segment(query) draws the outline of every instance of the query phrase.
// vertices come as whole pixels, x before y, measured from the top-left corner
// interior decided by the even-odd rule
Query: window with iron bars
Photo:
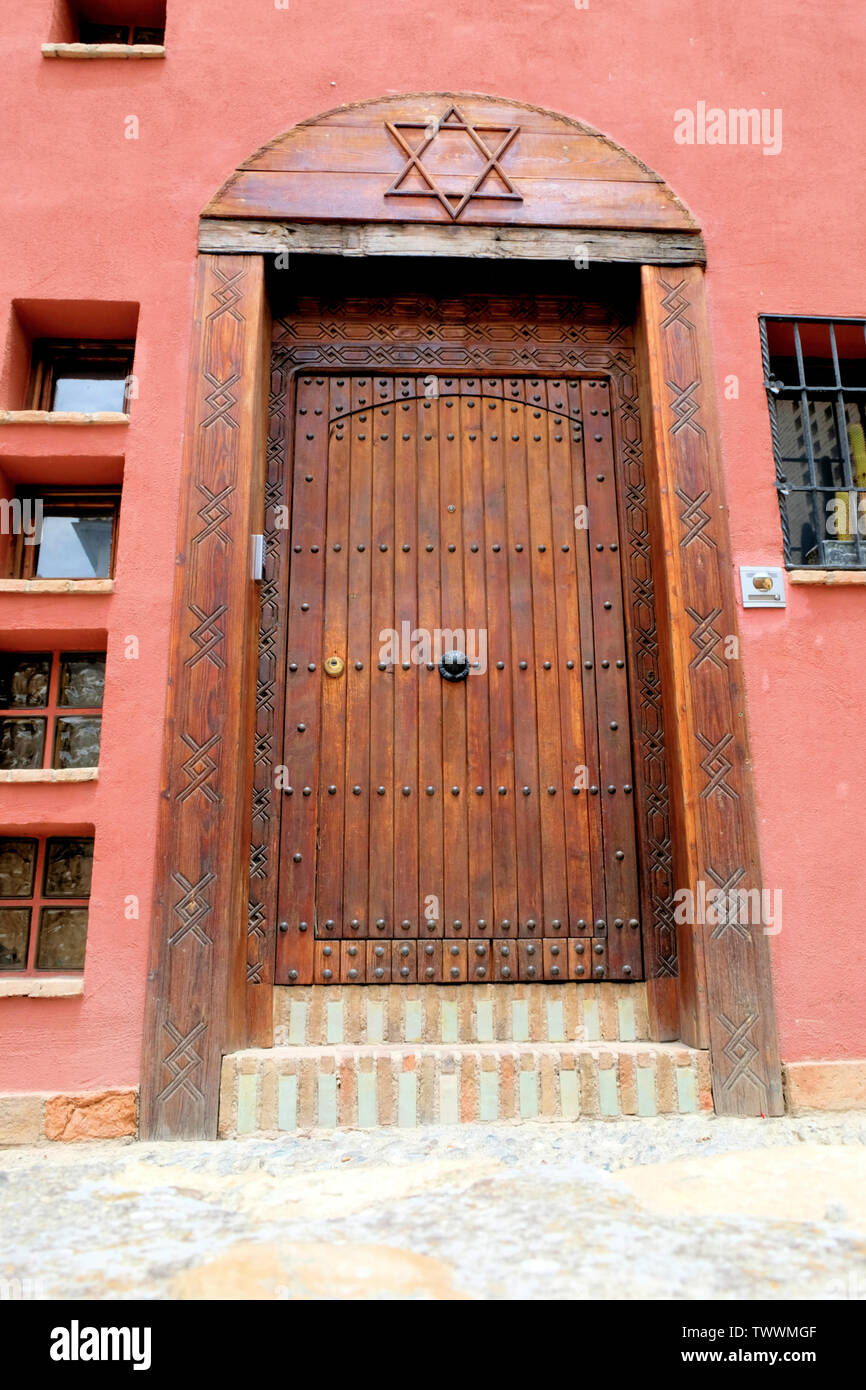
[[[769,404],[786,564],[789,568],[866,569],[866,319],[797,318],[766,315],[760,319],[765,382]]]

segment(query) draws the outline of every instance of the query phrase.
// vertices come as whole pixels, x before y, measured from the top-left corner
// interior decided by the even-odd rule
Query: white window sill
[[[792,584],[805,585],[836,586],[866,586],[866,570],[828,570],[807,568],[809,569],[796,569],[788,571],[788,579]]]
[[[133,59],[164,58],[166,51],[164,45],[139,45],[104,43],[46,43],[41,46],[42,57],[52,59],[112,59],[117,58],[129,60]]]
[[[25,424],[48,425],[128,425],[131,416],[122,412],[83,412],[28,410],[0,410],[0,424],[11,425]]]
[[[98,780],[98,767],[90,768],[68,768],[64,769],[46,768],[22,769],[0,769],[0,784],[7,783],[78,783]]]
[[[75,594],[113,594],[116,581],[108,578],[90,579],[37,578],[33,579],[7,578],[0,580],[0,595],[5,593],[54,595],[62,593]]]
[[[83,976],[68,975],[36,977],[30,976],[17,978],[12,975],[0,974],[0,997],[33,997],[52,998],[78,996],[83,995]]]

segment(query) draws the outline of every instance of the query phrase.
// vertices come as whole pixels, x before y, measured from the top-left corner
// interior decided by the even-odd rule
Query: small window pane
[[[105,654],[64,654],[61,659],[61,669],[60,690],[58,704],[65,706],[84,708],[101,708],[103,703],[105,671]]]
[[[44,896],[49,897],[67,897],[84,898],[90,895],[93,851],[93,839],[64,838],[49,839],[47,845]]]
[[[40,970],[82,970],[84,966],[88,912],[86,907],[52,908],[41,910],[35,967]]]
[[[31,909],[27,908],[0,908],[0,970],[26,970],[28,949]]]
[[[809,414],[815,469],[816,485],[826,487],[844,487],[846,483],[843,454],[837,427],[836,402],[829,400],[809,400]]]
[[[833,326],[839,364],[840,376],[843,387],[866,387],[866,334],[863,323],[837,323]]]
[[[33,891],[37,844],[33,839],[1,839],[0,844],[0,898],[21,897],[30,897]]]
[[[57,412],[66,411],[91,413],[96,412],[125,412],[126,374],[122,367],[118,369],[122,374],[118,376],[112,369],[102,370],[92,365],[75,368],[59,368],[55,377],[50,409]]]
[[[113,523],[113,513],[105,512],[75,514],[68,512],[50,514],[47,508],[42,527],[41,541],[35,575],[44,578],[110,578]]]
[[[46,719],[0,718],[0,769],[30,769],[42,767],[43,761]]]
[[[164,29],[160,28],[140,28],[134,29],[133,40],[133,44],[160,45],[164,44]]]
[[[129,30],[127,25],[113,25],[93,23],[82,20],[79,27],[80,41],[86,43],[104,43],[127,44]]]
[[[57,719],[56,729],[54,766],[58,768],[85,768],[97,766],[99,759],[101,728],[101,717],[75,716]]]
[[[1,653],[0,658],[0,706],[9,708],[22,707],[45,707],[47,700],[51,663],[51,656],[14,653]]]
[[[803,424],[801,400],[797,399],[777,399],[776,411],[781,470],[787,482],[793,486],[810,486],[807,446]]]

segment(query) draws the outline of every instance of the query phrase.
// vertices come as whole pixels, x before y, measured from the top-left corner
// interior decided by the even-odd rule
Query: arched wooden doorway
[[[142,1132],[155,1137],[215,1134],[220,1057],[237,1046],[268,1041],[274,914],[249,885],[272,867],[268,843],[249,844],[249,811],[266,813],[273,785],[260,774],[278,760],[256,671],[261,666],[259,594],[250,569],[250,535],[265,531],[268,388],[271,367],[266,262],[306,255],[498,259],[640,266],[641,288],[635,329],[646,474],[646,510],[657,600],[659,677],[665,714],[673,884],[758,887],[760,879],[738,662],[719,659],[717,638],[736,632],[736,606],[723,512],[722,483],[703,289],[703,244],[693,218],[660,179],[610,140],[565,117],[485,96],[429,94],[394,97],[329,113],[295,127],[247,160],[210,204],[201,222],[195,341],[191,374],[161,834],[142,1097]],[[736,922],[711,929],[699,923],[679,928],[678,975],[661,959],[647,971],[656,1033],[712,1048],[715,1108],[728,1113],[779,1113],[781,1093],[767,945],[761,929]],[[297,357],[330,377],[325,326],[323,342],[306,344]],[[589,372],[608,380],[611,362],[601,341]],[[552,322],[540,337],[555,350],[558,328]],[[354,329],[344,323],[342,349],[351,353]],[[497,342],[495,322],[482,330]]]

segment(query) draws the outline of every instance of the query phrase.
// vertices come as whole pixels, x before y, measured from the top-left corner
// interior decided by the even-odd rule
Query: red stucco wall
[[[708,283],[736,563],[781,562],[781,542],[756,324],[759,312],[866,315],[862,266],[865,17],[859,0],[839,0],[831,21],[812,1],[590,0],[586,10],[562,0],[446,6],[397,0],[292,0],[285,11],[269,0],[169,0],[166,61],[70,62],[42,60],[39,44],[56,35],[52,0],[4,0],[0,113],[0,345],[10,342],[11,300],[107,300],[140,304],[135,370],[141,386],[128,429],[3,426],[0,468],[21,478],[39,457],[38,481],[77,472],[67,459],[96,454],[94,478],[124,475],[124,494],[116,593],[112,598],[0,598],[0,642],[35,627],[108,635],[108,668],[99,783],[77,787],[0,786],[0,826],[22,830],[37,823],[97,829],[84,999],[0,1001],[0,1090],[70,1089],[134,1083],[138,1075],[182,432],[198,212],[237,163],[280,130],[332,106],[399,91],[472,89],[541,105],[588,121],[654,167],[689,205],[704,229],[709,257]],[[745,613],[741,626],[766,884],[784,889],[783,931],[772,941],[783,1058],[866,1056],[866,935],[859,919],[859,851],[866,777],[861,639],[866,623],[866,590],[789,590],[785,613]],[[674,112],[703,100],[711,105],[782,108],[783,152],[767,157],[756,147],[683,146],[674,142]],[[721,399],[721,382],[731,373],[740,378],[739,400]],[[139,637],[140,659],[124,659],[124,637]],[[124,899],[139,896],[139,920],[124,917]],[[139,139],[124,138],[129,115],[139,117]]]

